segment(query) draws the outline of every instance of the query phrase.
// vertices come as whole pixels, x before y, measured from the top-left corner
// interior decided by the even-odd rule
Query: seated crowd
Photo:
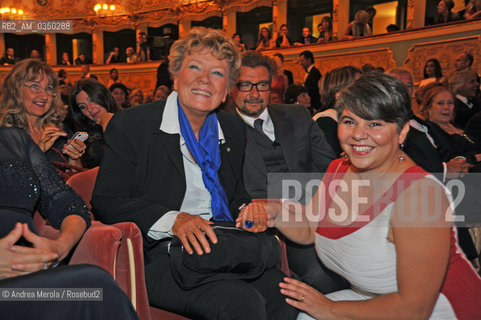
[[[85,68],[82,79],[70,85],[64,68],[56,75],[50,66],[34,57],[16,63],[3,83],[0,99],[0,219],[0,288],[47,286],[57,275],[56,287],[104,287],[103,303],[83,302],[75,306],[79,320],[93,313],[99,319],[136,319],[132,304],[108,274],[91,266],[53,266],[65,260],[91,222],[87,206],[62,180],[86,169],[100,167],[92,197],[93,216],[104,223],[134,222],[142,232],[146,285],[150,305],[193,319],[476,319],[481,313],[481,284],[478,247],[469,225],[453,226],[448,218],[473,208],[461,205],[454,212],[453,197],[444,184],[481,170],[481,108],[479,76],[473,67],[474,57],[467,51],[455,58],[456,72],[444,75],[438,60],[430,59],[424,64],[424,80],[415,93],[413,76],[407,69],[397,68],[386,71],[367,65],[361,68],[349,65],[331,70],[324,75],[316,68],[314,55],[308,49],[299,54],[298,61],[305,71],[304,83],[295,83],[279,52],[273,59],[259,52],[264,49],[333,41],[331,19],[322,19],[316,39],[306,27],[299,42],[292,42],[285,24],[274,40],[266,28],[260,29],[258,47],[250,52],[242,45],[239,34],[232,39],[219,30],[195,28],[172,45],[167,62],[158,67],[162,76],[151,93],[127,86],[113,67],[108,84],[102,84]],[[75,305],[74,301],[57,308],[37,300],[31,309],[0,300],[0,308],[10,318],[53,318]],[[296,173],[324,174],[314,194],[305,193],[296,204],[275,188],[281,182],[294,178]],[[369,36],[375,10],[361,11],[349,26],[344,37]],[[52,241],[37,235],[32,217],[37,208],[61,233]],[[284,274],[278,267],[281,259],[278,237],[284,240],[291,275]],[[142,38],[135,59],[148,60],[149,54],[145,33],[138,36]],[[178,259],[188,260],[203,271],[186,275]],[[465,16],[473,17],[479,1],[473,1]],[[114,47],[107,63],[117,62],[119,52]],[[476,199],[478,190],[466,190],[466,199]],[[369,181],[365,188],[353,188],[357,181]],[[470,216],[479,224],[481,212]],[[262,260],[250,269],[244,266],[257,260]],[[77,130],[87,135],[73,139]],[[425,220],[425,210],[436,216]],[[422,198],[419,191],[429,190]]]

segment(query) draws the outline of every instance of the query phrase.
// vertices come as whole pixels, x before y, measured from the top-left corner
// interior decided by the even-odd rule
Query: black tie
[[[254,128],[260,132],[261,134],[265,134],[262,127],[263,125],[263,120],[261,119],[256,119],[254,122]]]

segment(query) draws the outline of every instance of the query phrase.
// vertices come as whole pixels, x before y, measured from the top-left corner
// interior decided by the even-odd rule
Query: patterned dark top
[[[59,228],[63,219],[67,216],[73,214],[81,216],[90,227],[90,216],[88,208],[82,200],[62,179],[36,144],[25,131],[15,128],[0,127],[0,211],[6,211],[25,212],[32,216],[36,209],[47,218],[54,227]]]

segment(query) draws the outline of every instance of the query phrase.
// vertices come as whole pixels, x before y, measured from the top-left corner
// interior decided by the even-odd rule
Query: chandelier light
[[[0,8],[0,18],[3,19],[13,19],[22,17],[24,13],[22,9],[13,8],[9,7],[4,7]]]

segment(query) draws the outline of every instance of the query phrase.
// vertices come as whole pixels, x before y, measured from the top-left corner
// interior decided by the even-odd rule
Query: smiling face
[[[119,88],[115,88],[112,92],[112,95],[115,101],[118,106],[123,106],[123,105],[126,101],[126,94],[123,90]]]
[[[429,119],[434,122],[441,125],[449,123],[453,118],[454,112],[454,99],[451,93],[447,91],[442,91],[433,97],[431,105],[429,111]]]
[[[356,115],[348,109],[343,109],[340,119],[338,130],[338,135],[341,146],[348,156],[353,167],[361,172],[373,171],[380,172],[387,172],[393,165],[399,161],[399,146],[404,140],[409,130],[408,122],[399,133],[396,123],[390,123],[380,120],[366,120]]]
[[[101,115],[107,113],[106,109],[98,104],[92,101],[86,92],[82,90],[76,96],[76,102],[78,107],[81,111],[83,115],[98,124],[100,125]]]
[[[29,87],[25,86],[26,85],[31,86],[29,85],[35,84],[39,86],[44,89],[48,87],[48,86],[53,87],[53,84],[49,83],[47,77],[43,74],[42,74],[33,80],[26,83],[22,87],[23,104],[24,104],[26,113],[26,117],[30,120],[35,120],[39,118],[45,114],[50,110],[52,103],[53,98],[49,95],[47,95],[45,89],[40,93],[32,93]]]
[[[228,92],[229,66],[225,59],[220,60],[213,56],[212,52],[208,48],[201,51],[195,51],[187,54],[182,62],[182,65],[178,73],[173,75],[174,79],[174,89],[178,92],[178,96],[181,106],[187,117],[191,122],[194,118],[205,119],[209,113],[217,108],[225,99]]]
[[[250,92],[241,91],[236,87],[234,88],[231,94],[239,111],[244,114],[251,117],[257,117],[265,110],[270,100],[270,90],[259,92],[256,86],[253,86]],[[252,84],[264,82],[265,83],[270,83],[270,77],[269,70],[263,66],[259,66],[254,68],[242,66],[240,75],[238,79],[238,83],[252,83]]]

